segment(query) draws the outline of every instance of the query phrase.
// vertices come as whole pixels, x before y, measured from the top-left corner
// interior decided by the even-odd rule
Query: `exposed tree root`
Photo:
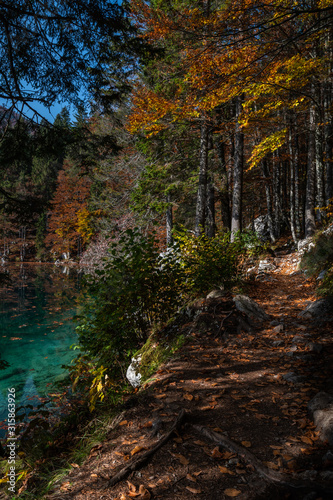
[[[158,441],[153,447],[138,458],[130,463],[111,478],[108,482],[108,488],[112,487],[117,483],[122,480],[126,477],[132,472],[141,468],[162,446],[168,442],[174,432],[179,429],[181,425],[184,421],[186,416],[186,412],[183,408],[179,413],[169,432]]]
[[[249,451],[245,448],[237,444],[226,437],[204,426],[191,424],[190,427],[191,427],[217,445],[227,449],[229,451],[235,453],[246,462],[254,468],[257,474],[272,483],[285,487],[297,489],[306,489],[315,490],[322,493],[333,494],[333,487],[323,485],[314,481],[308,481],[296,480],[286,477],[286,475],[276,471],[273,471],[268,468]]]

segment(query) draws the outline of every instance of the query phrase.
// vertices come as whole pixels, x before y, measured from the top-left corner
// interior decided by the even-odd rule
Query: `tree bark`
[[[166,240],[167,248],[171,247],[173,244],[173,238],[172,234],[173,224],[173,218],[172,205],[170,204],[166,212]],[[170,194],[168,194],[167,197],[167,202],[170,203]]]
[[[305,203],[305,237],[307,238],[313,235],[315,231],[315,160],[315,109],[313,103],[310,108],[309,119],[308,153],[307,166],[306,200]]]
[[[267,217],[268,227],[270,235],[271,241],[274,243],[276,240],[273,222],[272,211],[272,200],[269,182],[268,183],[269,174],[267,162],[267,160],[263,160],[261,167],[262,169],[262,174],[265,180],[265,190],[267,209]]]
[[[206,229],[206,233],[207,237],[212,238],[214,237],[216,232],[215,213],[215,191],[213,183],[211,178],[208,179],[207,192],[207,208]]]
[[[199,236],[204,233],[205,228],[206,212],[207,186],[208,157],[208,139],[209,135],[207,122],[204,117],[201,126],[200,150],[199,163],[199,183],[197,195],[196,213],[195,228],[195,235]]]
[[[228,174],[226,166],[225,153],[225,145],[223,141],[219,139],[216,147],[221,169],[221,188],[220,192],[221,212],[223,226],[229,230],[230,230],[231,226],[230,201],[229,194],[229,187]]]
[[[234,241],[236,233],[242,230],[242,203],[243,181],[243,167],[244,145],[244,135],[240,127],[239,119],[242,109],[242,97],[238,96],[236,100],[235,119],[236,117],[235,136],[235,151],[234,158],[233,181],[232,211],[231,224],[231,242]]]

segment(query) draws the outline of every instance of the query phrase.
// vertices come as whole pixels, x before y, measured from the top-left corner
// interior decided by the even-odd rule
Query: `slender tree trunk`
[[[309,119],[309,125],[308,148],[307,171],[306,195],[305,208],[305,237],[307,238],[313,235],[315,231],[315,160],[315,109],[313,104],[310,108]]]
[[[196,215],[195,226],[195,235],[200,236],[204,232],[205,228],[206,213],[207,183],[208,159],[208,135],[209,137],[208,128],[207,122],[203,117],[201,127],[200,149],[199,164],[199,183],[197,195]]]
[[[225,152],[225,145],[223,141],[219,138],[217,145],[217,152],[220,164],[221,172],[221,188],[220,192],[221,212],[223,227],[224,227],[230,230],[231,226],[230,202],[229,193],[229,188],[228,175],[226,167]]]
[[[325,178],[325,205],[328,206],[333,196],[333,175],[332,140],[332,136],[333,130],[331,113],[330,109],[332,104],[332,96],[331,98],[332,87],[331,82],[327,82],[325,86],[324,104],[325,112],[324,143]]]
[[[272,200],[270,186],[268,181],[269,179],[269,173],[267,161],[266,159],[262,161],[261,169],[262,167],[262,174],[265,180],[265,190],[267,210],[267,220],[270,237],[272,242],[275,242],[276,240],[273,222],[272,211]]]
[[[277,239],[280,237],[281,223],[280,200],[280,172],[279,163],[276,151],[273,154],[273,188],[274,210],[274,232]]]
[[[292,121],[290,122],[289,137],[289,142],[288,147],[289,145],[290,169],[290,185],[289,189],[290,209],[290,223],[292,236],[295,244],[298,240],[297,236],[296,221],[297,214],[296,216],[295,201],[295,153],[293,141],[292,125]]]
[[[316,176],[316,206],[318,207],[316,211],[316,217],[319,223],[325,215],[324,209],[324,201],[325,197],[324,192],[324,171],[323,154],[323,150],[322,146],[323,140],[321,127],[322,119],[319,112],[316,112],[315,119],[315,154]]]
[[[244,136],[240,126],[239,119],[242,109],[242,97],[238,96],[236,99],[236,108],[235,147],[234,161],[233,180],[232,214],[231,221],[231,241],[234,241],[236,233],[242,229],[242,202],[243,180],[243,167],[244,145]]]
[[[173,218],[172,205],[170,204],[166,212],[166,240],[167,248],[171,247],[173,244],[173,238],[172,234],[173,224]],[[170,194],[168,194],[167,197],[167,202],[170,203]]]
[[[301,222],[299,222],[303,220],[303,205],[300,201],[299,178],[299,155],[298,138],[296,134],[296,117],[293,121],[293,135],[294,141],[293,145],[294,163],[294,188],[295,196],[294,200],[295,208],[295,226],[297,241],[300,237],[301,233]]]
[[[215,214],[215,191],[213,183],[211,178],[208,179],[207,192],[207,206],[206,231],[206,235],[212,239],[215,235],[216,231]]]

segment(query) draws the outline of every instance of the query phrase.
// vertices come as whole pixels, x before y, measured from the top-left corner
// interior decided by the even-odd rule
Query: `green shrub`
[[[214,238],[201,237],[197,238],[183,231],[175,234],[175,245],[165,253],[161,254],[154,235],[144,237],[138,229],[126,231],[119,241],[111,245],[108,259],[103,270],[96,271],[90,278],[89,290],[77,330],[82,348],[89,353],[91,357],[96,359],[98,365],[106,368],[109,376],[121,372],[132,354],[143,345],[154,325],[155,331],[169,320],[189,299],[207,292],[211,289],[231,281],[236,275],[241,244],[230,244],[228,235],[224,236],[219,235]]]
[[[314,241],[315,246],[305,253],[301,261],[301,268],[306,268],[310,275],[313,276],[317,274],[322,270],[327,269],[333,265],[333,233],[330,234],[318,233],[315,238]]]

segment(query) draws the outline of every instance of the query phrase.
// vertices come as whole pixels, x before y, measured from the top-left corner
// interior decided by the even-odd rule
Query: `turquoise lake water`
[[[55,383],[62,380],[67,372],[61,365],[68,365],[75,356],[75,351],[71,350],[70,346],[76,343],[75,324],[71,319],[76,312],[76,298],[80,284],[80,276],[76,269],[58,268],[54,265],[22,264],[13,265],[0,268],[0,273],[6,276],[6,284],[0,283],[0,353],[1,359],[9,363],[8,367],[0,371],[0,423],[7,417],[7,400],[8,388],[15,388],[17,407],[37,404],[41,398],[47,398],[54,388]]]

